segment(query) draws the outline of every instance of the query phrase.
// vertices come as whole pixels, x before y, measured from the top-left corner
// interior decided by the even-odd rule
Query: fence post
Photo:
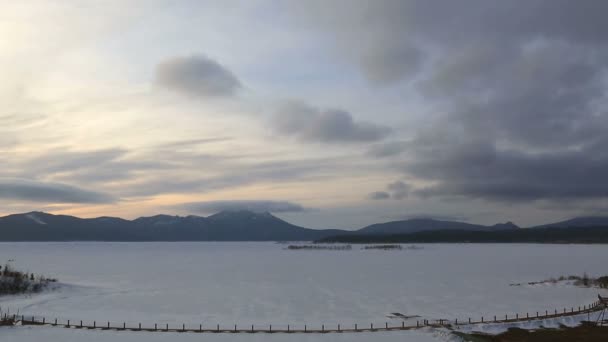
[[[388,322],[385,322],[385,326],[387,330],[388,328]]]
[[[70,327],[70,320],[67,320],[67,327]]]
[[[157,331],[157,323],[155,323],[154,326],[154,330]]]
[[[357,324],[355,324],[355,331],[359,330],[358,329]]]
[[[110,329],[110,323],[108,320],[107,324],[107,328]]]
[[[518,317],[518,313],[516,313],[516,319],[520,318]]]
[[[84,327],[83,326],[83,323],[81,319],[80,321],[80,328]]]
[[[96,321],[94,321],[93,324],[93,328],[96,328]]]
[[[185,324],[183,324],[182,327],[182,331],[185,331]]]
[[[471,319],[469,316],[468,321],[469,325],[471,323]]]
[[[251,332],[254,332],[254,325],[252,325],[251,328]]]
[[[288,323],[287,330],[289,333],[290,331],[290,326]]]
[[[406,322],[402,321],[402,329],[405,328],[405,323]]]
[[[217,330],[219,333],[219,324],[217,324]]]
[[[370,323],[370,330],[373,330],[373,323]]]
[[[338,324],[338,332],[340,332],[341,331],[340,326],[340,324]]]
[[[526,313],[526,318],[529,319],[529,313]]]
[[[237,325],[235,324],[234,328],[234,332],[238,331],[237,330]]]
[[[45,317],[43,317],[43,319],[42,323],[45,324]]]
[[[272,332],[272,325],[269,325],[269,331]]]
[[[324,332],[324,323],[322,326],[322,332]]]
[[[417,319],[417,325],[416,325],[418,329],[419,325],[419,321]]]
[[[141,332],[141,323],[139,323],[139,326],[138,328]]]
[[[168,323],[166,323],[166,331],[168,331],[169,330],[168,325]]]
[[[199,324],[199,332],[202,332],[202,324]]]
[[[494,318],[494,322],[497,322],[497,319],[495,315]]]
[[[455,321],[455,325],[458,325],[458,320],[456,317]]]
[[[307,332],[307,325],[304,326],[304,331]]]
[[[126,330],[126,322],[123,322],[123,330]]]
[[[484,318],[482,315],[481,320],[481,322],[484,323]]]

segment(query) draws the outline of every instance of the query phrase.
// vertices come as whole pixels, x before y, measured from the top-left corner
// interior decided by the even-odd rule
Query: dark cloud
[[[383,200],[388,199],[390,198],[390,194],[388,192],[380,191],[376,191],[378,192],[373,192],[368,195],[368,198],[374,200]]]
[[[368,152],[370,156],[399,158],[403,172],[431,185],[414,191],[421,196],[463,196],[498,201],[524,201],[608,198],[608,184],[602,175],[608,173],[608,140],[604,137],[608,128],[608,34],[608,23],[601,13],[608,12],[608,1],[590,0],[583,3],[564,0],[532,0],[524,4],[508,1],[467,0],[458,2],[426,0],[387,1],[307,1],[298,5],[308,22],[336,39],[339,54],[358,64],[369,80],[393,84],[404,91],[415,91],[425,99],[435,113],[433,125],[421,127],[409,143],[388,142],[374,146]]]
[[[392,131],[386,127],[367,122],[355,121],[350,113],[339,109],[334,109],[322,110],[300,102],[291,102],[284,105],[275,115],[272,123],[276,132],[284,135],[293,136],[299,139],[307,141],[326,142],[364,142],[382,140]]]
[[[386,186],[393,199],[395,199],[399,200],[404,198],[407,197],[410,191],[411,187],[407,184],[401,181],[395,181],[397,182],[390,183]]]
[[[10,178],[0,178],[0,198],[12,200],[22,200],[36,202],[59,203],[111,203],[117,200],[112,196],[104,193],[86,190],[66,184],[58,183],[44,182],[33,180]]]
[[[528,153],[515,150],[503,150],[485,142],[456,145],[452,148],[443,147],[443,154],[435,154],[433,158],[419,156],[417,161],[406,166],[408,172],[424,179],[435,181],[436,185],[416,190],[417,194],[425,196],[436,195],[455,195],[503,201],[522,201],[522,200],[603,198],[608,197],[608,182],[605,177],[608,166],[608,156],[607,152],[593,151],[589,148],[581,150],[538,153]]]
[[[406,198],[409,194],[411,190],[411,186],[401,181],[396,181],[391,183],[387,184],[386,191],[379,191],[370,193],[368,196],[369,199],[380,200],[391,199],[400,200]]]
[[[156,73],[156,80],[158,84],[168,89],[184,95],[196,98],[203,97],[232,96],[242,87],[241,83],[232,72],[216,61],[201,55],[186,57],[176,57],[163,61],[157,66]]]
[[[424,60],[450,59],[454,53],[468,50],[472,44],[482,46],[503,47],[507,50],[535,39],[553,39],[589,45],[605,43],[608,39],[604,33],[608,31],[608,25],[602,14],[608,10],[608,4],[602,0],[589,0],[582,4],[566,0],[531,0],[524,4],[507,1],[470,0],[451,2],[436,0],[382,0],[378,1],[356,0],[343,0],[333,1],[313,0],[293,4],[293,13],[314,29],[321,30],[330,36],[342,55],[359,64],[367,77],[374,81],[393,82],[418,76]]]
[[[178,206],[183,209],[195,213],[214,213],[222,211],[230,211],[247,210],[255,212],[270,212],[277,213],[300,212],[307,210],[306,208],[299,204],[286,201],[254,200],[224,200],[222,201],[212,201],[188,203]]]

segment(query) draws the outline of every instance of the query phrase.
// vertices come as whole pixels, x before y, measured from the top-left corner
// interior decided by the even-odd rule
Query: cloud
[[[411,186],[401,181],[396,181],[391,183],[387,184],[386,191],[379,191],[370,193],[368,196],[369,199],[378,200],[392,199],[399,200],[406,198],[409,194],[411,190]]]
[[[404,198],[407,197],[409,192],[411,188],[409,185],[401,181],[397,181],[387,185],[387,188],[390,193],[392,198],[395,199],[399,200]]]
[[[425,65],[439,58],[440,63],[453,57],[454,53],[461,52],[466,54],[471,45],[488,46],[497,51],[507,51],[537,38],[545,38],[591,45],[606,43],[607,37],[600,33],[608,31],[608,25],[601,14],[608,10],[608,4],[601,0],[586,1],[585,6],[566,0],[540,0],[523,4],[499,1],[469,0],[448,3],[438,0],[371,1],[361,0],[340,0],[334,1],[312,0],[291,5],[292,13],[312,29],[321,31],[337,48],[336,53],[359,66],[364,75],[371,81],[389,83],[417,77]]]
[[[391,157],[392,165],[399,164],[404,174],[428,185],[412,192],[424,196],[459,196],[502,202],[556,201],[608,198],[608,184],[602,175],[608,173],[608,140],[604,137],[608,128],[608,34],[608,22],[599,14],[608,11],[608,1],[587,1],[584,6],[568,0],[538,0],[522,4],[506,1],[467,0],[456,2],[425,0],[393,1],[333,1],[329,3],[315,0],[296,5],[306,22],[338,42],[335,54],[356,64],[372,84],[380,81],[401,91],[414,92],[422,98],[433,116],[418,127],[415,136],[404,145],[396,142],[375,145],[367,153],[374,158]]]
[[[117,201],[114,197],[104,193],[86,190],[69,185],[60,183],[42,182],[34,180],[11,178],[0,178],[0,198],[14,200],[22,200],[34,202],[61,203],[111,203]]]
[[[381,158],[392,157],[397,156],[405,152],[408,145],[408,141],[389,141],[375,144],[370,147],[366,153],[369,156],[376,158]]]
[[[299,204],[291,202],[285,201],[255,200],[225,200],[221,201],[212,201],[200,202],[186,203],[178,206],[190,212],[199,213],[214,213],[222,211],[233,211],[246,210],[256,212],[270,212],[277,213],[300,212],[307,210],[306,208]]]
[[[456,144],[451,148],[444,146],[443,154],[435,154],[432,158],[419,156],[416,161],[405,166],[407,172],[435,183],[435,185],[416,190],[417,195],[428,196],[462,196],[500,201],[528,201],[548,199],[557,200],[569,199],[608,198],[608,184],[604,178],[608,167],[608,153],[604,152],[604,142],[594,148],[588,147],[581,150],[538,153],[528,153],[515,150],[499,149],[491,143],[481,142],[463,145]]]
[[[272,124],[276,132],[283,135],[293,136],[301,140],[307,141],[333,143],[340,142],[366,142],[384,139],[391,131],[388,127],[382,126],[367,122],[355,121],[350,113],[344,110],[334,109],[321,110],[301,102],[291,102],[286,104],[274,115]]]
[[[197,98],[229,96],[233,96],[242,87],[241,83],[233,73],[225,67],[214,60],[201,55],[186,57],[174,57],[161,62],[156,69],[156,82],[163,87],[170,90],[190,97]]]
[[[374,200],[383,200],[388,199],[390,198],[390,194],[388,192],[380,191],[376,191],[378,192],[373,192],[368,195],[368,198]]]

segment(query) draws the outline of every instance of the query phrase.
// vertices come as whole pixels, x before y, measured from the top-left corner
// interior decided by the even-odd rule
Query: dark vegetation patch
[[[46,288],[52,283],[58,282],[53,278],[48,278],[41,275],[37,275],[33,273],[23,272],[17,270],[7,263],[5,266],[0,266],[0,296],[5,295],[9,295],[40,292]]]
[[[593,323],[587,322],[583,322],[580,326],[574,327],[563,327],[559,329],[540,329],[531,331],[517,328],[512,328],[501,334],[495,335],[477,334],[479,333],[467,334],[455,332],[455,334],[461,337],[466,341],[475,342],[570,342],[575,341],[598,342],[603,342],[608,341],[608,326],[599,326]]]
[[[509,286],[535,285],[546,284],[557,284],[563,282],[570,281],[573,285],[583,287],[587,287],[608,288],[608,276],[604,276],[596,278],[590,277],[586,273],[581,276],[572,275],[568,276],[561,276],[558,278],[552,278],[540,281],[524,283],[514,283]]]
[[[381,245],[371,245],[365,246],[361,249],[370,250],[401,250],[404,248],[400,245],[390,244],[383,244]]]
[[[289,250],[351,250],[353,246],[349,245],[290,245],[286,248]]]

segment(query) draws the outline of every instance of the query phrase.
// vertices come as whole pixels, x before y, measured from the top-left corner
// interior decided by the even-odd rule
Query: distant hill
[[[207,217],[158,215],[150,217],[142,217],[131,221],[112,217],[103,217],[87,219],[63,215],[56,215],[40,212],[33,212],[0,217],[0,241],[265,241],[298,240],[309,241],[347,233],[340,230],[319,230],[305,228],[293,225],[278,218],[269,213],[256,213],[249,211],[226,211]]]
[[[322,243],[569,243],[602,244],[608,243],[608,226],[604,227],[593,226],[595,227],[580,227],[576,229],[550,227],[534,229],[511,229],[487,231],[457,230],[458,229],[422,231],[405,234],[354,234],[335,236],[316,241]]]
[[[224,211],[207,217],[190,215],[184,216],[159,215],[128,220],[114,217],[82,218],[64,215],[55,215],[42,212],[33,212],[0,217],[0,241],[311,241],[344,236],[363,236],[362,240],[368,239],[364,236],[391,236],[410,234],[421,234],[426,237],[448,236],[446,232],[452,231],[461,236],[457,240],[465,236],[489,236],[484,233],[496,233],[524,231],[556,227],[566,228],[577,227],[608,227],[608,217],[583,217],[527,229],[522,229],[510,222],[486,226],[461,222],[429,219],[412,219],[375,224],[353,231],[329,229],[322,230],[305,228],[291,224],[267,212],[261,213],[244,211]]]
[[[404,234],[424,231],[445,230],[487,231],[501,230],[506,229],[518,229],[519,227],[510,222],[488,226],[452,221],[446,221],[431,219],[409,219],[407,220],[395,221],[384,223],[370,225],[359,230],[358,233],[369,234]]]
[[[563,221],[547,224],[531,227],[532,228],[560,227],[565,228],[591,227],[598,226],[608,227],[608,216],[592,216],[588,217],[578,217]]]

